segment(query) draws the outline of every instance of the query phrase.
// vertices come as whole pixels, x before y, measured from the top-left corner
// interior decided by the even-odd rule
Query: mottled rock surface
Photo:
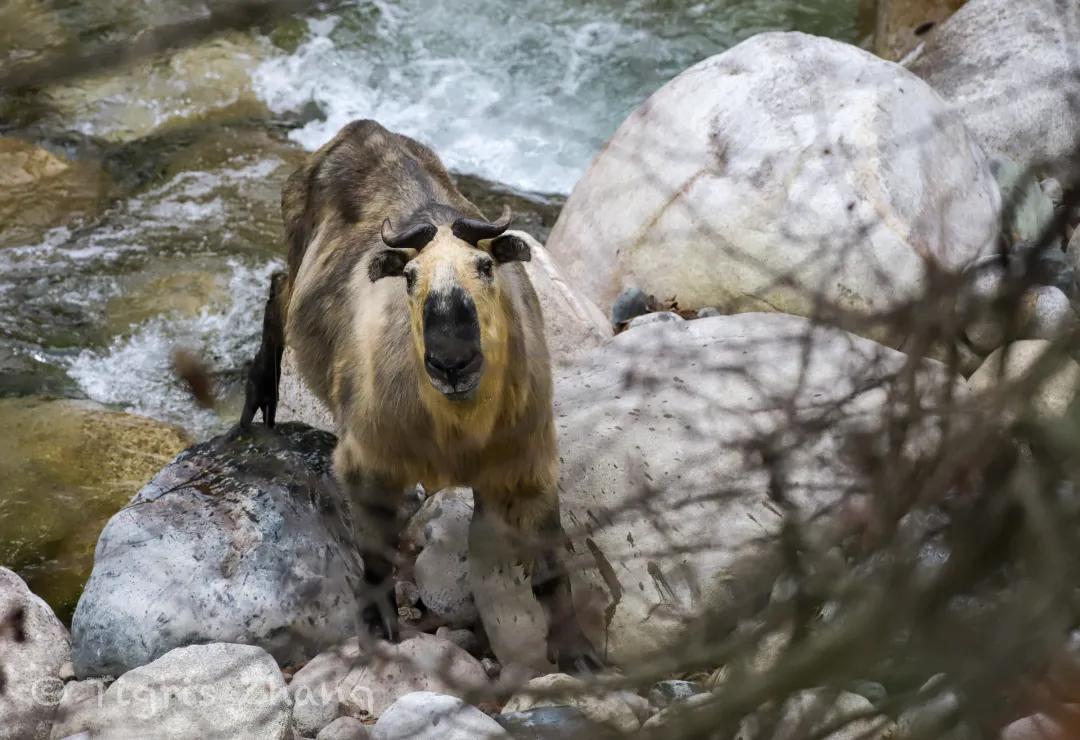
[[[541,707],[570,706],[579,710],[586,718],[599,727],[628,734],[638,730],[640,723],[634,710],[616,693],[591,693],[583,681],[563,673],[556,673],[535,678],[526,683],[503,707],[503,714],[514,714]]]
[[[115,675],[149,662],[175,647],[201,642],[234,642],[260,645],[283,664],[301,662],[355,633],[359,607],[353,588],[362,580],[362,566],[345,520],[330,464],[333,436],[295,423],[269,431],[258,425],[249,433],[223,435],[189,448],[168,465],[104,528],[97,546],[92,574],[73,618],[74,664],[78,676]]]
[[[768,499],[769,471],[757,451],[785,438],[783,480],[795,516],[811,518],[842,498],[873,486],[860,478],[846,453],[852,435],[876,434],[894,375],[910,360],[907,356],[871,341],[785,314],[745,314],[679,322],[666,322],[627,331],[583,359],[577,367],[559,374],[556,381],[556,420],[562,458],[560,492],[563,522],[571,540],[570,570],[578,613],[589,638],[615,664],[627,663],[688,638],[679,628],[703,608],[723,609],[771,585],[776,552],[774,539],[783,516]],[[935,394],[952,382],[938,363],[927,361],[916,375],[916,393]],[[519,634],[521,626],[504,623],[478,600],[487,633],[497,647],[499,630]],[[827,407],[830,425],[812,434],[797,435],[799,425],[811,423]],[[931,426],[913,436],[930,445],[936,432]],[[817,523],[827,532],[828,518]]]
[[[59,739],[82,732],[104,740],[134,740],[139,737],[164,740],[187,740],[193,738],[229,738],[257,740],[285,740],[291,737],[291,705],[283,677],[272,657],[259,647],[245,645],[216,643],[174,649],[149,664],[129,671],[112,683],[100,699],[75,703],[71,714],[59,719],[51,737]]]
[[[119,69],[64,83],[50,88],[48,92],[58,123],[86,133],[93,133],[112,141],[125,142],[194,122],[265,115],[269,112],[255,94],[250,74],[268,53],[268,45],[242,34],[226,34],[210,40],[180,49],[162,59],[144,61]]]
[[[473,509],[472,491],[468,489],[454,488],[441,491],[429,497],[410,521],[403,538],[420,551],[415,562],[414,574],[420,597],[429,610],[439,617],[456,626],[470,625],[478,619],[469,581],[468,541]]]

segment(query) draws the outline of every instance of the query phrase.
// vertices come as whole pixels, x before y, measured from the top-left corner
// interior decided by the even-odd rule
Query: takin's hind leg
[[[282,357],[284,349],[284,313],[282,304],[286,277],[284,271],[272,274],[270,289],[264,312],[263,329],[260,346],[248,371],[245,386],[245,401],[239,425],[246,429],[252,424],[256,411],[261,411],[266,427],[273,427],[275,422]]]
[[[394,592],[393,570],[399,534],[398,510],[404,486],[375,475],[368,474],[344,462],[345,457],[340,444],[335,453],[335,466],[350,509],[354,536],[359,548],[364,567],[364,587],[359,599],[361,603],[361,621],[369,627],[382,632],[385,639],[396,643],[399,638],[397,607]]]
[[[563,672],[582,674],[597,672],[603,665],[593,646],[582,630],[573,604],[570,580],[563,556],[566,551],[567,537],[561,525],[558,498],[554,492],[531,495],[514,495],[485,503],[480,495],[474,495],[474,522],[480,521],[493,509],[505,525],[504,532],[518,558],[530,571],[532,592],[543,609],[547,624],[547,658]]]

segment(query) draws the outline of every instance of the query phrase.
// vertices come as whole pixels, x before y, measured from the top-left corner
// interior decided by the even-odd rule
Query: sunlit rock
[[[1047,340],[1034,339],[1013,342],[992,352],[977,371],[968,380],[968,387],[978,395],[997,390],[1003,391],[1002,386],[1009,383],[1016,383],[1012,397],[1005,405],[1013,414],[1032,411],[1047,417],[1061,416],[1065,414],[1080,388],[1080,364],[1065,354],[1064,348]],[[1044,363],[1045,377],[1037,379],[1031,375],[1040,361]],[[1050,357],[1043,357],[1052,352]]]
[[[100,167],[89,162],[77,161],[26,141],[10,137],[0,137],[0,247],[31,243],[40,238],[47,229],[75,223],[81,219],[97,213],[105,204],[110,188],[110,180]]]
[[[109,410],[91,402],[26,398],[0,399],[0,428],[4,429],[4,443],[0,448],[0,479],[3,483],[0,499],[0,562],[19,571],[34,590],[65,618],[69,617],[92,567],[95,542],[106,521],[130,501],[137,491],[190,442],[179,429],[148,418]]]

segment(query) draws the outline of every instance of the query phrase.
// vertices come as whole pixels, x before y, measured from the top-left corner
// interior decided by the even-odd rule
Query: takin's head
[[[403,276],[409,305],[413,343],[432,386],[451,401],[464,401],[474,398],[489,362],[505,362],[509,329],[499,265],[509,262],[530,260],[531,252],[526,242],[511,234],[504,234],[511,221],[510,209],[505,207],[502,216],[495,222],[460,217],[449,226],[438,227],[425,220],[396,232],[388,219],[382,225],[382,238],[387,247],[375,255],[369,265],[369,277],[374,281],[387,277]]]

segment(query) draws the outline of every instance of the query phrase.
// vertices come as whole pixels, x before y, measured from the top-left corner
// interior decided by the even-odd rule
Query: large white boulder
[[[560,489],[563,523],[572,543],[570,569],[578,615],[589,637],[611,662],[623,665],[691,638],[681,628],[705,609],[724,610],[769,591],[777,562],[777,536],[786,510],[770,496],[770,485],[779,486],[796,521],[808,521],[844,500],[873,490],[850,453],[855,439],[863,450],[874,441],[889,447],[880,434],[883,413],[897,411],[888,404],[894,376],[913,361],[912,386],[900,399],[918,398],[927,404],[952,381],[938,362],[921,362],[874,342],[794,316],[779,314],[745,314],[656,324],[625,332],[557,377],[556,416],[562,462]],[[935,444],[940,438],[931,419],[912,428],[911,454]],[[824,517],[807,530],[825,538],[838,518]],[[483,604],[477,602],[493,645],[500,644]]]
[[[70,641],[66,630],[47,604],[31,592],[19,576],[6,568],[0,567],[0,673],[4,680],[4,691],[0,693],[0,740],[35,740],[48,737],[63,689],[61,677],[63,666],[70,661]]]
[[[550,236],[547,246],[574,283],[605,311],[624,288],[636,287],[662,300],[675,297],[681,309],[717,306],[727,313],[756,310],[811,315],[818,294],[848,310],[880,310],[919,293],[929,263],[957,271],[993,245],[998,229],[1000,196],[985,155],[960,120],[927,84],[901,67],[846,44],[799,33],[765,33],[752,38],[685,71],[654,94],[626,119],[576,186]]]
[[[1080,94],[1080,57],[1076,52],[1080,29],[1080,3],[1070,0],[970,0],[957,13],[930,34],[920,55],[909,68],[924,79],[954,106],[972,132],[989,152],[1006,155],[1025,168],[1034,166],[1068,182],[1070,170],[1075,177],[1077,136],[1075,101]]]
[[[229,738],[257,740],[284,740],[291,737],[291,702],[283,677],[273,658],[260,648],[246,645],[218,643],[176,648],[150,664],[127,672],[98,697],[92,693],[87,700],[70,703],[71,712],[59,718],[52,732],[52,738],[63,738],[85,732],[91,737],[106,740],[134,740],[138,738],[154,738],[162,740],[187,740],[193,738]]]
[[[538,297],[544,317],[544,330],[551,359],[556,366],[566,365],[583,352],[593,348],[612,336],[612,328],[610,322],[596,304],[574,288],[548,250],[530,235],[522,231],[511,231],[530,245],[532,259],[523,264]]]

